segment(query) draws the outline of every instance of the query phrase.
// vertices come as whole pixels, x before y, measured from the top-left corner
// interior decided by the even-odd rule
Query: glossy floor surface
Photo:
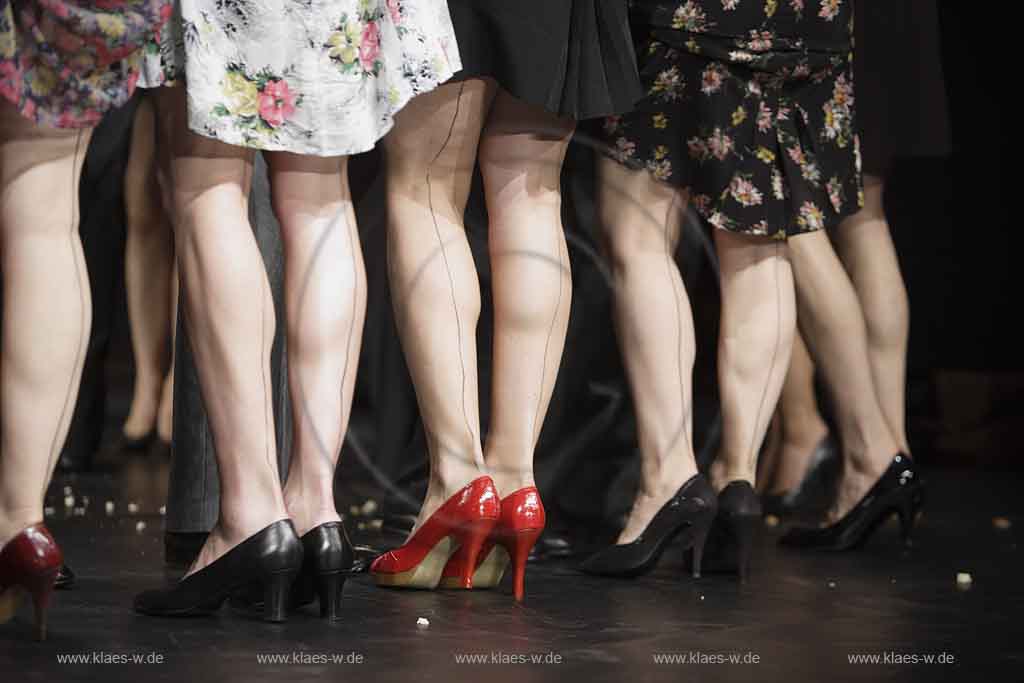
[[[1023,608],[1020,475],[944,470],[930,472],[929,502],[911,550],[899,546],[895,525],[887,525],[862,552],[842,555],[799,554],[775,546],[779,529],[765,527],[756,551],[756,570],[747,586],[725,577],[685,578],[678,553],[668,552],[654,574],[639,580],[600,579],[577,574],[570,559],[530,565],[525,604],[514,604],[507,581],[497,592],[407,592],[377,588],[364,573],[346,584],[344,621],[327,625],[312,610],[294,614],[286,624],[264,624],[224,609],[215,617],[163,620],[136,615],[129,609],[134,593],[175,578],[164,570],[161,508],[167,459],[153,456],[131,458],[114,472],[59,478],[51,488],[49,524],[78,576],[77,586],[57,594],[47,642],[32,642],[31,614],[24,606],[13,622],[0,627],[0,680],[28,680],[242,681],[324,679],[456,681],[533,680],[825,681],[846,680],[1021,680],[1024,663],[1019,624]],[[348,519],[357,542],[380,547],[400,541],[363,516]],[[851,664],[853,655],[879,656],[881,664]],[[971,586],[957,586],[957,573],[970,573]],[[898,657],[914,656],[920,663],[895,663]],[[352,495],[341,509],[365,502]],[[484,662],[464,663],[471,654]],[[101,662],[126,658],[133,663]]]

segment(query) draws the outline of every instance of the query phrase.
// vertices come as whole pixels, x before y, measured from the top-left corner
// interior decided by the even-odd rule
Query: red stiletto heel
[[[37,639],[45,641],[47,626],[47,613],[58,572],[63,562],[61,551],[45,526],[41,523],[28,527],[9,541],[0,551],[0,624],[14,617],[20,597],[19,589],[28,593],[32,598],[35,611]]]
[[[396,587],[431,589],[436,588],[448,561],[455,552],[461,550],[466,559],[465,570],[457,575],[459,586],[472,588],[473,574],[469,568],[474,567],[481,549],[498,520],[501,508],[495,487],[490,477],[484,476],[476,479],[447,500],[413,535],[403,546],[378,556],[371,565],[370,571],[378,585]]]
[[[442,575],[441,586],[445,588],[493,588],[499,584],[509,564],[513,566],[513,588],[516,601],[522,601],[524,595],[525,569],[529,553],[544,529],[546,517],[537,489],[531,486],[518,490],[501,500],[501,517],[474,562],[467,553],[456,552],[446,566]],[[472,566],[472,580],[468,586],[463,578]]]
[[[517,532],[512,543],[506,545],[510,555],[510,560],[514,570],[513,583],[515,601],[522,602],[525,590],[525,569],[529,554],[543,530],[538,528],[524,531]]]

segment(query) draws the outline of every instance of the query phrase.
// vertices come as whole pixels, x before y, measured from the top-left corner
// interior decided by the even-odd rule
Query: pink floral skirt
[[[173,0],[0,0],[0,96],[11,102],[23,116],[47,127],[74,128],[95,126],[107,110],[122,105],[130,96],[138,79],[143,47],[170,14]]]

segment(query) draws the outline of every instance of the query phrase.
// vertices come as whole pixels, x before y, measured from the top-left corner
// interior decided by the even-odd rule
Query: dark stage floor
[[[665,559],[655,574],[640,580],[605,580],[579,575],[569,562],[533,565],[528,574],[526,604],[515,606],[507,586],[496,592],[404,592],[375,588],[366,574],[354,577],[346,586],[346,619],[330,626],[310,613],[294,614],[287,624],[271,625],[238,616],[227,608],[213,618],[162,620],[138,616],[129,609],[133,593],[164,581],[161,514],[166,460],[135,458],[114,474],[93,474],[54,482],[50,525],[79,577],[76,588],[58,594],[46,643],[32,642],[28,611],[0,629],[0,680],[63,680],[283,680],[319,676],[339,681],[350,674],[372,680],[526,680],[661,680],[1021,680],[1024,658],[1018,622],[1023,601],[1019,475],[944,470],[931,472],[929,503],[913,549],[899,548],[895,526],[889,526],[860,553],[839,556],[795,554],[774,547],[777,529],[766,529],[756,556],[756,573],[746,587],[723,577],[684,578],[678,553]],[[850,654],[885,655],[952,656],[955,663],[851,664]],[[64,655],[162,657],[162,663],[60,663]],[[341,656],[329,664],[265,663],[261,655]],[[970,588],[957,587],[957,572],[969,572],[974,580]],[[508,663],[508,657],[539,655],[539,663]],[[719,656],[738,656],[740,663],[695,662]],[[483,655],[488,663],[458,663],[463,655]],[[65,511],[64,486],[70,486],[75,503]],[[683,656],[684,662],[656,663],[661,655]],[[1010,529],[995,528],[993,517],[1008,517]],[[429,620],[429,627],[417,627],[420,616]],[[107,515],[107,500],[115,503],[113,515]]]

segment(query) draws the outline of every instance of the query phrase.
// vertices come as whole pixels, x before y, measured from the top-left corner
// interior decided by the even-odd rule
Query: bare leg
[[[171,296],[173,253],[173,231],[163,207],[157,173],[156,132],[153,98],[146,97],[140,102],[133,127],[131,151],[125,176],[125,203],[127,232],[125,262],[125,278],[131,337],[136,370],[131,408],[123,427],[124,435],[130,438],[142,438],[156,426],[167,371],[170,364],[172,331],[167,309]]]
[[[690,302],[673,255],[679,243],[681,222],[687,198],[644,171],[633,171],[604,157],[597,162],[600,184],[598,194],[604,244],[612,268],[615,324],[636,413],[641,457],[641,484],[625,527],[620,534],[618,543],[633,542],[679,487],[698,472],[692,447],[692,374],[695,357],[695,334]]]
[[[852,285],[836,255],[826,234],[820,231],[794,237],[790,243],[800,311],[800,328],[832,394],[844,460],[837,499],[830,513],[835,519],[843,515],[858,502],[880,476],[899,449],[879,406],[868,358],[866,326],[860,304]]]
[[[156,149],[156,171],[161,200],[161,207],[170,224],[174,223],[174,203],[171,176],[171,161],[173,153],[173,112],[175,105],[173,89],[161,88],[153,93],[152,100],[154,108],[157,138]],[[171,258],[169,310],[171,351],[170,366],[163,381],[159,409],[157,416],[157,434],[165,443],[170,443],[173,430],[173,404],[175,349],[174,340],[177,328],[179,285],[179,270],[176,257]]]
[[[274,310],[267,276],[248,220],[247,203],[252,171],[252,152],[193,134],[186,127],[183,88],[174,88],[179,98],[175,112],[173,175],[176,246],[185,299],[185,314],[216,451],[221,490],[220,517],[191,571],[199,570],[242,541],[273,522],[288,518],[278,477],[270,382],[269,355],[275,327]]]
[[[718,357],[718,367],[723,425],[721,449],[711,471],[713,484],[719,491],[730,482],[740,480],[754,483],[758,453],[779,397],[790,359],[796,320],[792,270],[786,244],[738,235],[722,230],[715,230],[714,234],[720,264],[722,303]]]
[[[91,303],[86,266],[78,231],[78,184],[91,130],[47,130],[24,119],[5,101],[0,103],[0,269],[3,285],[2,348],[0,358],[0,547],[30,524],[42,521],[44,494],[65,439],[76,400],[91,322]]]
[[[801,335],[795,336],[789,369],[781,393],[775,424],[779,431],[778,456],[769,482],[765,490],[768,494],[781,494],[794,488],[801,482],[807,471],[808,461],[815,448],[828,433],[829,429],[819,411],[814,383],[815,367]]]
[[[161,395],[156,427],[158,437],[165,443],[170,443],[173,430],[173,402],[175,357],[174,352],[174,338],[177,327],[177,313],[179,281],[176,259],[172,259],[172,263],[170,287],[170,308],[169,314],[170,324],[170,341],[171,349],[170,366],[162,383]]]
[[[485,472],[480,436],[475,332],[480,312],[480,292],[476,269],[465,232],[464,213],[473,174],[480,133],[493,96],[493,87],[480,80],[445,85],[415,98],[398,114],[395,129],[384,139],[388,177],[388,245],[389,279],[398,330],[415,389],[427,439],[431,470],[427,492],[415,530],[453,493]]]
[[[349,192],[346,158],[317,158],[277,152],[268,155],[273,206],[281,226],[285,261],[285,305],[287,317],[288,375],[293,417],[293,453],[284,490],[285,504],[300,536],[318,525],[339,519],[333,495],[334,474],[349,420],[366,308],[366,278],[353,208]]]
[[[884,186],[880,177],[865,176],[865,206],[860,212],[844,221],[833,235],[835,247],[853,283],[867,323],[868,355],[877,395],[883,414],[900,449],[909,454],[905,420],[906,361],[909,330],[909,302],[883,204]]]
[[[568,325],[572,284],[561,214],[560,171],[575,124],[571,119],[560,119],[499,90],[481,140],[479,154],[489,218],[489,250],[491,262],[494,314],[493,378],[490,425],[484,452],[486,464],[502,497],[533,483],[533,454],[547,410],[563,352]]]

